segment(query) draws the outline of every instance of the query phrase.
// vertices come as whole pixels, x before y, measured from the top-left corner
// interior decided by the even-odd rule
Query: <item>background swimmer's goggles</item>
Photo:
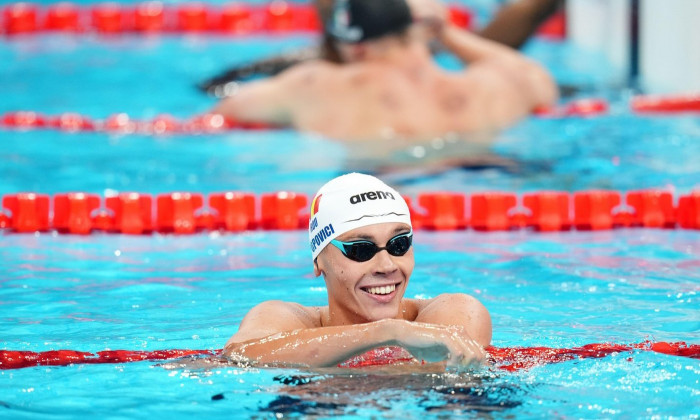
[[[402,256],[406,254],[412,245],[412,232],[406,232],[398,235],[390,239],[387,243],[385,247],[379,247],[374,243],[370,241],[364,240],[348,242],[344,242],[337,240],[332,240],[331,243],[335,246],[348,258],[357,262],[366,262],[373,258],[376,254],[382,250],[386,250],[390,255],[397,256]]]

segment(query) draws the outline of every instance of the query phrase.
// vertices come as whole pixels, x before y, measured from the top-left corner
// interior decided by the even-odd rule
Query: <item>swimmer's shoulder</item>
[[[262,302],[251,309],[248,315],[253,317],[260,316],[270,319],[284,320],[285,323],[291,323],[298,324],[299,327],[310,328],[321,326],[321,307],[311,307],[302,305],[298,303],[279,300],[271,300]]]
[[[298,64],[284,71],[276,77],[276,82],[280,85],[282,92],[286,93],[288,97],[296,101],[320,100],[327,96],[327,92],[335,88],[338,80],[338,75],[342,73],[343,69],[340,65],[319,59]]]
[[[227,342],[226,346],[254,339],[257,339],[281,332],[290,331],[306,328],[311,328],[320,326],[320,311],[312,307],[306,307],[297,303],[278,300],[270,300],[258,304],[249,310],[239,325],[239,329]]]
[[[315,87],[325,90],[332,87],[360,89],[372,86],[384,86],[392,84],[401,79],[401,73],[390,66],[378,63],[352,63],[340,64],[318,59],[296,65],[281,74],[295,85],[311,89]]]
[[[473,296],[463,293],[446,293],[437,296],[431,299],[427,299],[419,303],[419,311],[415,321],[435,324],[460,326],[464,327],[471,337],[482,346],[489,345],[492,337],[492,323],[490,315],[486,307],[477,299]]]
[[[484,305],[477,299],[473,296],[463,293],[443,293],[433,298],[427,299],[406,299],[412,302],[418,312],[419,317],[426,317],[440,316],[443,314],[453,314],[460,313],[471,316],[476,316],[480,317],[489,316],[488,311]]]
[[[295,83],[304,84],[309,84],[331,76],[341,68],[340,65],[323,60],[317,59],[319,60],[310,60],[293,66],[280,73],[279,77]]]

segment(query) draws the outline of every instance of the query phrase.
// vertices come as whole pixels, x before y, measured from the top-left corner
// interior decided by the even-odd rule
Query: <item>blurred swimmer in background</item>
[[[383,167],[412,165],[418,161],[424,167],[431,165],[441,169],[459,165],[480,164],[491,157],[489,150],[494,134],[528,116],[534,108],[551,106],[558,98],[557,88],[546,69],[513,49],[463,30],[448,22],[448,8],[436,0],[368,0],[337,0],[326,28],[338,50],[342,65],[320,59],[304,61],[274,76],[242,84],[236,94],[221,100],[212,111],[238,122],[259,122],[289,127],[348,143],[353,169],[373,171]],[[448,50],[468,65],[459,71],[446,71],[434,62],[429,47],[429,40],[437,40]]]
[[[342,62],[334,38],[326,31],[324,27],[319,45],[285,53],[250,63],[235,66],[199,84],[199,88],[217,97],[227,96],[227,92],[237,89],[236,83],[254,77],[275,75],[291,66],[310,59],[322,59],[337,63]],[[563,0],[514,0],[500,7],[490,22],[483,28],[475,32],[484,38],[498,42],[516,49],[521,48],[543,23],[561,7]],[[322,25],[329,20],[333,4],[332,0],[315,0],[314,4]],[[439,49],[439,45],[433,44],[433,51]]]

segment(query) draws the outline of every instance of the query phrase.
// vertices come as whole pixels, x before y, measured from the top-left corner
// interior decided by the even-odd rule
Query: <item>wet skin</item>
[[[412,246],[404,256],[392,256],[385,250],[380,251],[371,260],[364,262],[357,262],[349,259],[335,246],[330,245],[323,250],[314,263],[314,271],[317,276],[324,275],[328,291],[329,304],[322,312],[322,326],[358,324],[390,318],[405,319],[403,315],[411,309],[402,300],[415,264]],[[398,234],[409,232],[410,226],[399,223],[383,223],[352,230],[336,238],[344,242],[363,240],[371,241],[381,247]],[[395,289],[385,294],[375,288]]]

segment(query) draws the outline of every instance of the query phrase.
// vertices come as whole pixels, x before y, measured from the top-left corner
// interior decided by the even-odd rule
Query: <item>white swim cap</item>
[[[395,222],[404,223],[411,226],[409,209],[403,197],[395,190],[373,176],[357,173],[350,173],[333,179],[321,187],[315,196],[311,204],[309,231],[310,244],[313,260],[335,238],[344,233],[357,228],[374,224]]]

